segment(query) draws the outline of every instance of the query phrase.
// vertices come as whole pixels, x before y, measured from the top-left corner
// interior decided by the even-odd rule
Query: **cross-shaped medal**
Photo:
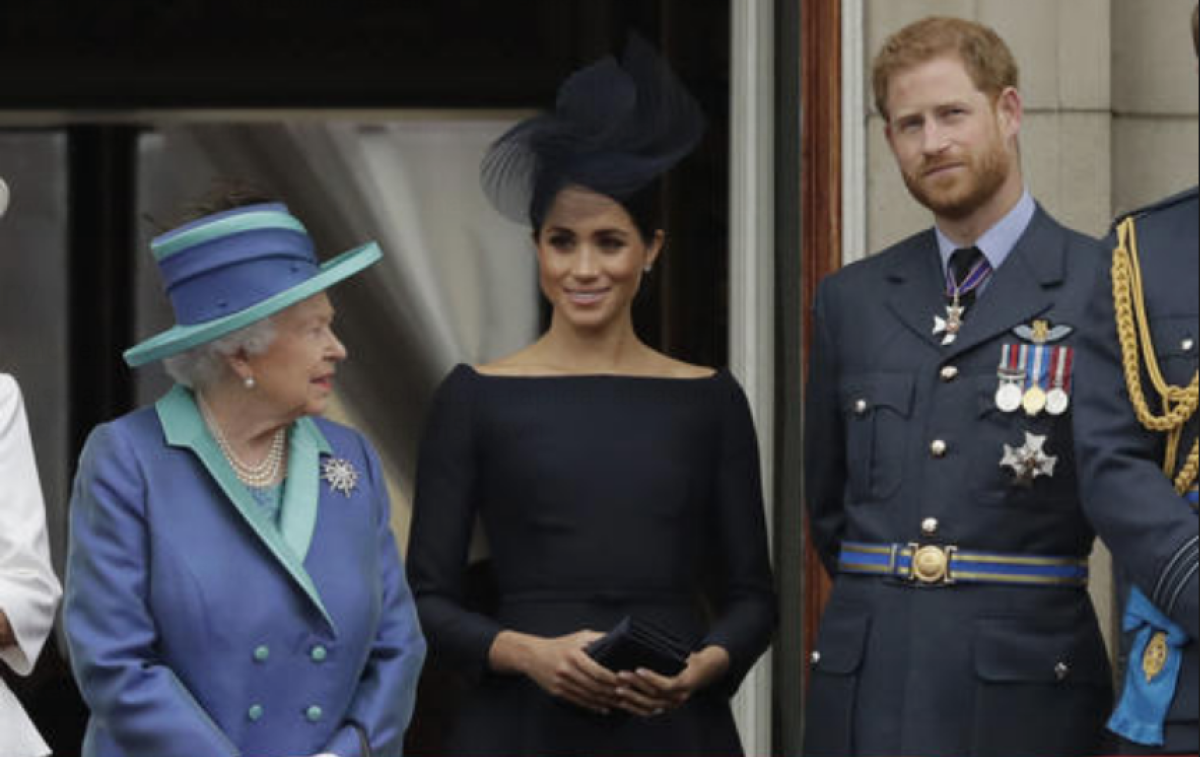
[[[1046,435],[1036,435],[1025,431],[1025,444],[1016,448],[1005,443],[1003,456],[1000,465],[1011,469],[1015,476],[1014,480],[1018,485],[1029,486],[1039,476],[1053,477],[1058,457],[1045,454],[1044,447],[1047,439]]]
[[[933,332],[935,336],[942,335],[941,345],[945,346],[954,342],[963,322],[963,318],[966,308],[960,305],[957,293],[950,304],[946,304],[946,314],[945,318],[935,315]]]
[[[951,256],[945,274],[945,294],[951,301],[945,306],[946,316],[934,315],[933,335],[942,337],[941,344],[945,346],[953,343],[963,326],[966,311],[974,298],[974,292],[990,276],[992,269],[986,258],[978,248],[968,248],[955,251]]]

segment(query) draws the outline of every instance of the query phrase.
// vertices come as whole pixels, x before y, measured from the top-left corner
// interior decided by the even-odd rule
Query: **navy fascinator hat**
[[[481,167],[482,187],[497,211],[519,223],[531,222],[538,229],[559,190],[575,184],[624,202],[670,169],[698,145],[706,125],[700,106],[656,52],[642,37],[632,34],[620,62],[611,55],[571,75],[559,88],[554,111],[523,121],[498,139],[486,154]]]

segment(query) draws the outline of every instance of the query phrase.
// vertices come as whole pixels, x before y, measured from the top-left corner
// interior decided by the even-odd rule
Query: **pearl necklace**
[[[285,451],[286,431],[283,427],[278,429],[273,436],[268,454],[257,464],[248,464],[240,459],[223,433],[206,404],[197,398],[199,408],[207,426],[226,460],[242,483],[253,488],[265,488],[271,486],[279,479]]]

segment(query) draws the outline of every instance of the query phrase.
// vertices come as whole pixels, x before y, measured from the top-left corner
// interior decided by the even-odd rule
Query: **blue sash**
[[[1123,620],[1124,632],[1136,632],[1127,662],[1124,688],[1117,708],[1108,722],[1109,730],[1136,744],[1160,747],[1164,742],[1164,722],[1176,691],[1182,660],[1181,647],[1188,642],[1187,632],[1168,618],[1135,587],[1131,590]]]

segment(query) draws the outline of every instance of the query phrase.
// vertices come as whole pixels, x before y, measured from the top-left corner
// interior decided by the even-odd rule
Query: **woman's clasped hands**
[[[654,717],[680,707],[697,691],[718,680],[729,666],[729,655],[722,647],[710,646],[690,655],[685,669],[675,676],[665,676],[644,668],[631,671],[611,671],[593,660],[586,648],[604,635],[589,629],[564,636],[545,638],[505,630],[497,636],[491,651],[494,669],[526,675],[548,693],[594,713],[607,715],[617,709],[641,717]]]

